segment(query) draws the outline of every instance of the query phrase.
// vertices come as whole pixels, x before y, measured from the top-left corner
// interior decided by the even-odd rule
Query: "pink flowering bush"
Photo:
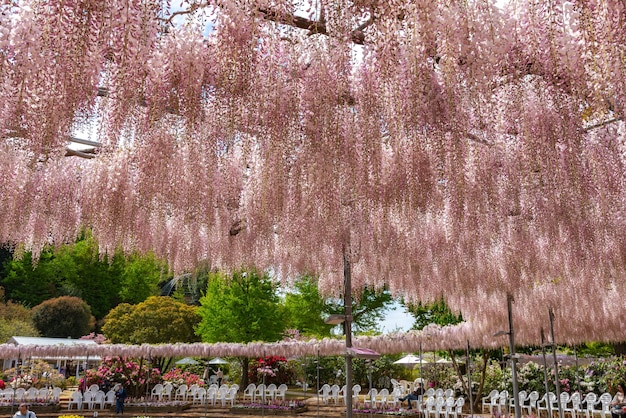
[[[177,368],[173,368],[163,375],[163,381],[171,383],[176,388],[183,384],[190,386],[196,384],[200,386],[204,384],[203,380],[199,375]]]
[[[145,393],[145,385],[148,384],[151,386],[162,381],[160,370],[156,368],[150,368],[146,362],[137,363],[136,361],[124,358],[116,357],[107,357],[97,369],[91,369],[86,371],[85,378],[81,380],[80,384],[88,387],[94,383],[102,387],[107,386],[112,386],[117,383],[121,383],[126,386],[128,393],[133,396]]]

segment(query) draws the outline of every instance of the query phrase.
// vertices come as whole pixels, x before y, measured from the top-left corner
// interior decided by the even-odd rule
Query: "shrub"
[[[89,333],[95,324],[95,318],[91,315],[91,310],[88,304],[78,297],[66,296],[56,298],[47,300],[33,308],[33,322],[41,334],[46,337],[67,337],[78,338]]]

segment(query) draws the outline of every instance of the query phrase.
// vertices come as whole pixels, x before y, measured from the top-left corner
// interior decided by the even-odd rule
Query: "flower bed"
[[[125,414],[126,413],[138,414],[167,413],[179,412],[190,408],[191,404],[187,402],[135,402],[131,403],[126,403],[124,407]],[[115,411],[115,406],[111,407],[111,411]]]
[[[387,417],[392,416],[415,416],[419,415],[419,412],[413,410],[399,409],[379,410],[381,409],[373,410],[369,410],[366,409],[362,410],[353,410],[353,418]]]
[[[240,415],[290,415],[302,413],[308,411],[308,408],[301,402],[292,403],[266,405],[250,403],[251,404],[239,404],[231,408],[230,412]]]

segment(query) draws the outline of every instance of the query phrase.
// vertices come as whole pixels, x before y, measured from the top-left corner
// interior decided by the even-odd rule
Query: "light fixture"
[[[332,314],[325,318],[324,321],[325,323],[331,325],[338,325],[344,322],[345,322],[346,316],[342,314]]]

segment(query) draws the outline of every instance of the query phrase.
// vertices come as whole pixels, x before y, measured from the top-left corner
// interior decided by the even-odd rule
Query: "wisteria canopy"
[[[190,0],[169,3],[158,0],[18,0],[2,2],[0,20],[0,241],[37,255],[45,245],[72,242],[84,227],[91,228],[103,251],[154,251],[180,273],[206,259],[219,270],[251,266],[272,271],[285,284],[302,272],[320,275],[320,289],[330,294],[342,293],[344,255],[351,263],[354,288],[383,286],[410,302],[434,300],[442,295],[452,308],[462,313],[466,323],[433,333],[368,341],[368,346],[381,352],[414,350],[416,341],[460,347],[466,342],[483,347],[505,344],[491,335],[507,326],[506,297],[511,294],[518,343],[538,343],[541,327],[547,328],[549,307],[554,310],[557,343],[626,340],[622,309],[626,297],[625,112],[626,102],[626,7],[621,0],[542,1],[438,0],[403,1],[395,0]],[[66,149],[69,138],[85,133],[99,145],[93,155]]]

